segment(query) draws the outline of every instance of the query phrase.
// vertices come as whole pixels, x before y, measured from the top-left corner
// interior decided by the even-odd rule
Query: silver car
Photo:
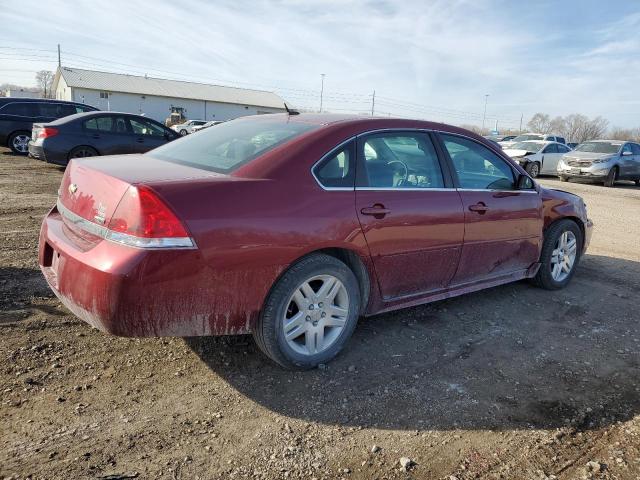
[[[611,140],[595,140],[581,143],[572,151],[564,155],[557,165],[557,173],[562,181],[567,181],[572,178],[580,178],[603,182],[605,186],[612,187],[617,180],[630,180],[635,181],[636,185],[640,185],[640,144],[631,142]]]

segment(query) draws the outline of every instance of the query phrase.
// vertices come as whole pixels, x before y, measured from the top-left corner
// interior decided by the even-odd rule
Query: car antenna
[[[300,113],[300,112],[294,109],[290,109],[288,105],[284,101],[285,110],[287,111],[288,115],[299,115]]]

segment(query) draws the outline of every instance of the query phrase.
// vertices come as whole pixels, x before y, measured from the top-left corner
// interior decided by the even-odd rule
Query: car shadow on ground
[[[55,300],[55,296],[48,286],[40,270],[31,268],[7,267],[0,267],[0,325],[15,322],[28,318],[33,311],[39,311],[47,315],[63,316],[69,314],[64,310],[58,309]]]
[[[571,285],[563,291],[553,292],[536,289],[524,281],[444,301],[360,320],[359,326],[345,351],[325,368],[304,372],[288,372],[268,362],[249,337],[187,338],[187,344],[211,370],[243,394],[264,407],[288,417],[327,424],[392,429],[494,429],[574,427],[580,429],[594,428],[636,415],[640,406],[640,324],[636,294],[640,277],[640,263],[587,254]]]

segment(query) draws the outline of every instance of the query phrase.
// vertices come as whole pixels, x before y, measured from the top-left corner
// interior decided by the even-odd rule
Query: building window
[[[100,92],[100,98],[103,99],[108,99],[109,96],[109,92]]]

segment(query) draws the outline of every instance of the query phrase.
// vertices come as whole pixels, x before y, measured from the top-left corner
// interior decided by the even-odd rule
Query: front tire
[[[182,136],[186,136],[188,133],[186,129],[181,129],[179,132],[180,135]]]
[[[360,309],[360,289],[354,273],[342,262],[326,254],[313,254],[296,263],[282,275],[270,292],[253,333],[256,343],[265,355],[284,368],[302,370],[309,369],[328,362],[340,352],[351,336],[356,326]]]
[[[540,165],[536,162],[531,162],[526,165],[525,169],[529,175],[533,178],[539,177],[538,176],[540,172]]]
[[[568,182],[568,177],[564,176],[560,176],[559,178],[561,182]]]
[[[604,182],[604,186],[607,187],[613,187],[617,178],[618,174],[618,168],[619,167],[616,166],[612,167],[607,176]]]
[[[28,144],[30,140],[30,136],[29,132],[23,131],[20,131],[12,133],[8,140],[8,145],[11,150],[14,154],[21,155],[27,155],[29,150],[28,149]]]
[[[549,290],[557,290],[565,287],[570,281],[574,274],[579,261],[583,243],[582,231],[574,221],[566,219],[552,224],[545,233],[540,259],[540,267],[533,281],[539,287]]]

